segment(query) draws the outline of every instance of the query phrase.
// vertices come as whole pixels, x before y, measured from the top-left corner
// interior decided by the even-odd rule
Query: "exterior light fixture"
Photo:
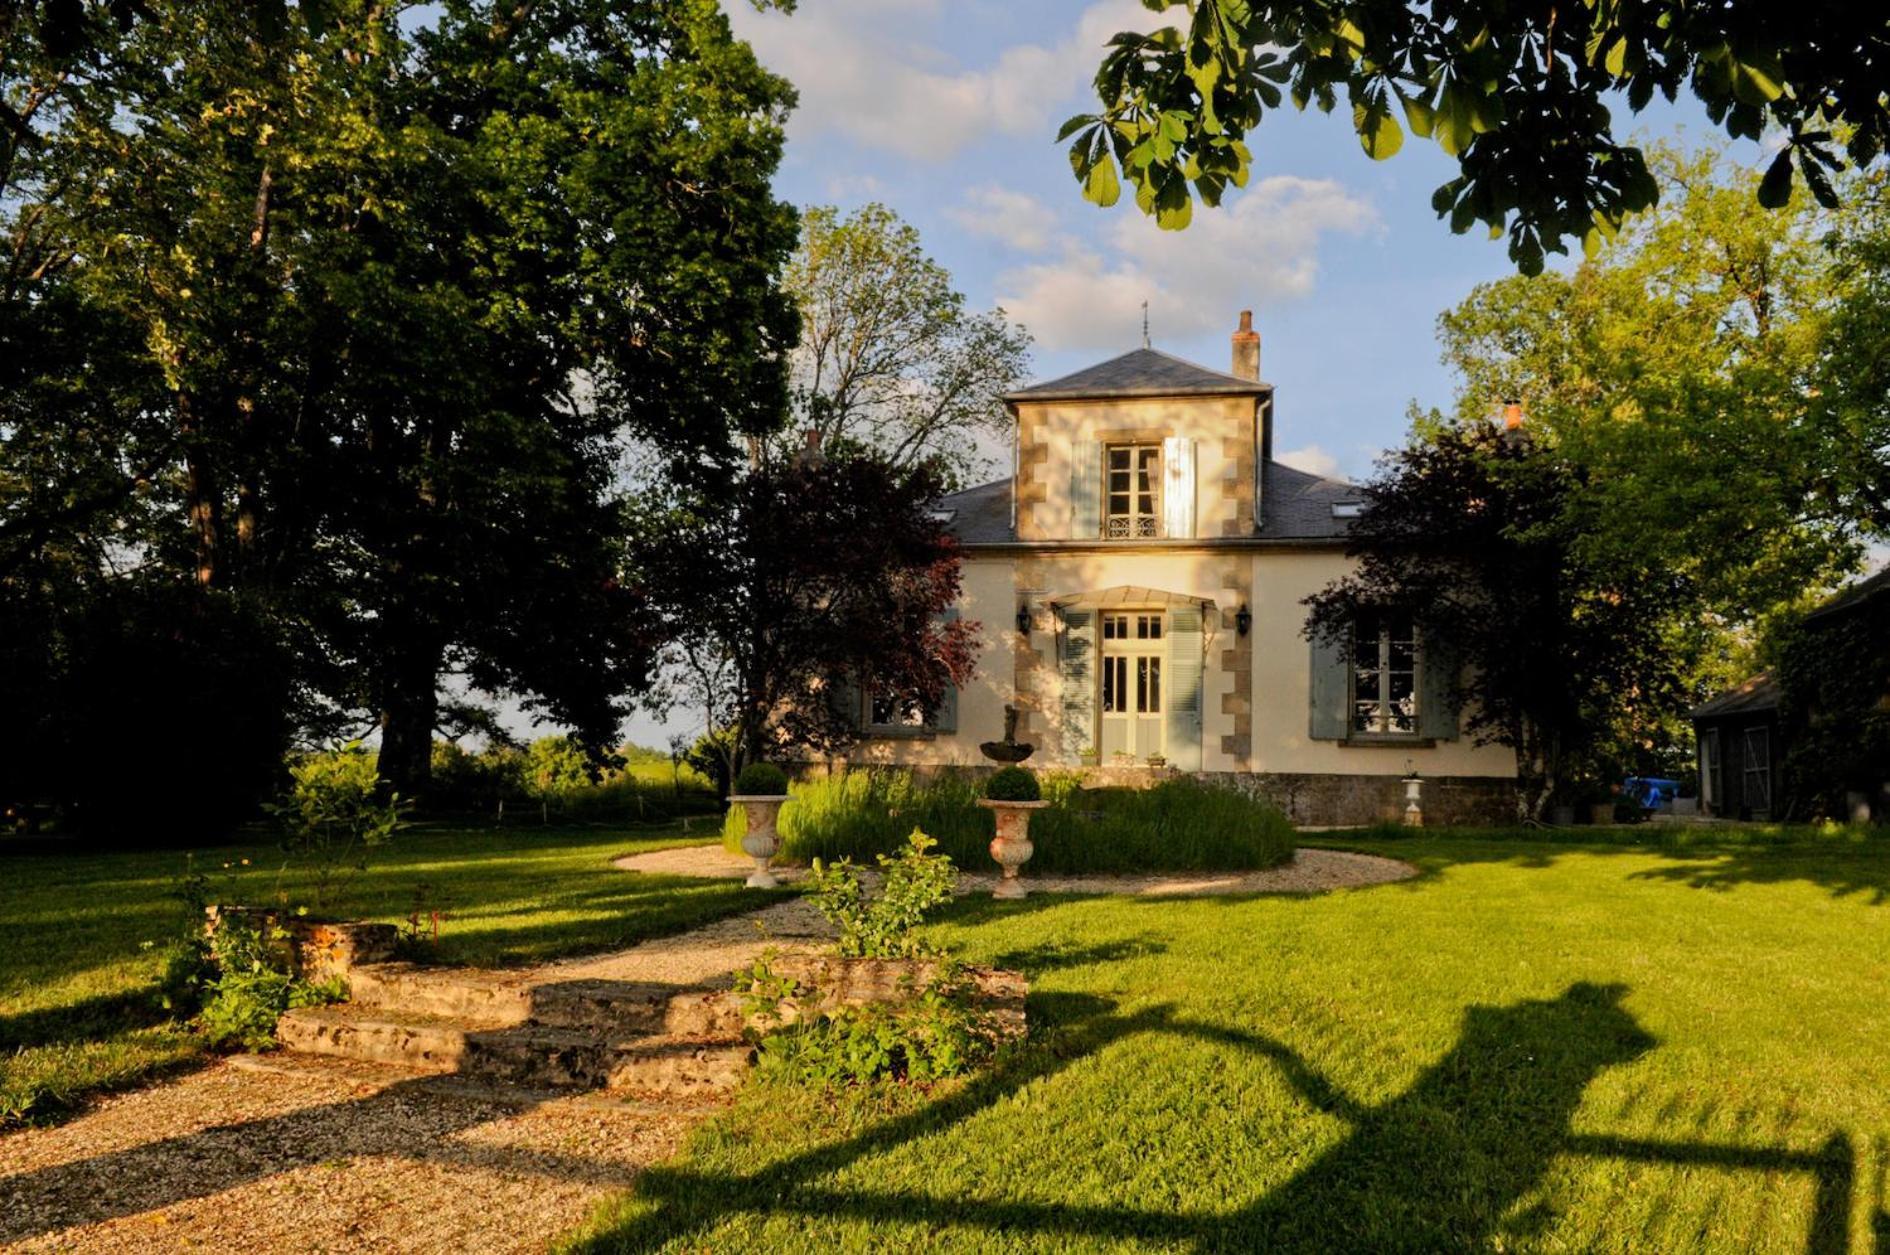
[[[1019,633],[1027,636],[1030,632],[1032,621],[1031,611],[1027,601],[1019,604],[1016,616],[1016,626]]]
[[[1247,604],[1243,602],[1238,609],[1235,615],[1235,625],[1239,636],[1243,637],[1247,636],[1252,624],[1252,616]]]

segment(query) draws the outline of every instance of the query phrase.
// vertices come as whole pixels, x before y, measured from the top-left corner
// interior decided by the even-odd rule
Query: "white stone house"
[[[1307,641],[1303,600],[1349,570],[1344,538],[1360,501],[1356,487],[1274,462],[1275,390],[1259,378],[1260,339],[1243,312],[1227,374],[1145,347],[1005,398],[1017,421],[1013,476],[945,497],[937,508],[964,548],[963,593],[957,613],[979,625],[978,670],[965,687],[923,719],[859,695],[863,739],[846,761],[929,767],[988,767],[978,743],[1001,738],[1007,704],[1019,709],[1018,739],[1036,744],[1033,768],[1090,768],[1105,776],[1155,761],[1274,797],[1301,823],[1358,823],[1398,814],[1404,775],[1421,774],[1429,820],[1495,818],[1511,812],[1515,761],[1508,749],[1472,744],[1450,699],[1448,642],[1417,641],[1407,616],[1389,615],[1355,626],[1351,642],[1338,648]]]

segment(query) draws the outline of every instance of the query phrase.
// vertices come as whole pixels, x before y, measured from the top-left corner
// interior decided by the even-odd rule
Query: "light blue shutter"
[[[1070,609],[1062,612],[1064,628],[1060,661],[1062,721],[1061,726],[1063,751],[1067,760],[1075,762],[1084,751],[1096,746],[1094,658],[1096,646],[1097,615],[1093,610]]]
[[[1164,535],[1173,538],[1190,538],[1195,535],[1196,496],[1195,439],[1186,437],[1166,437],[1163,442],[1164,483],[1163,490]]]
[[[1344,740],[1348,733],[1351,696],[1350,654],[1350,632],[1335,639],[1327,639],[1315,631],[1310,644],[1310,738],[1324,740]]]
[[[1167,628],[1166,721],[1166,756],[1172,766],[1185,771],[1202,771],[1204,660],[1204,635],[1201,609],[1197,606],[1176,606],[1169,611]]]
[[[1419,664],[1419,732],[1421,736],[1438,740],[1456,740],[1459,735],[1460,715],[1457,687],[1461,656],[1452,641],[1423,635],[1420,641]]]
[[[935,731],[942,733],[955,733],[957,728],[959,688],[948,681],[941,698],[940,706],[932,714],[931,723]],[[947,624],[955,622],[960,618],[960,611],[955,606],[943,612],[940,619]]]
[[[1071,503],[1071,539],[1095,538],[1101,536],[1102,492],[1102,450],[1099,441],[1076,440],[1071,443],[1070,485]]]

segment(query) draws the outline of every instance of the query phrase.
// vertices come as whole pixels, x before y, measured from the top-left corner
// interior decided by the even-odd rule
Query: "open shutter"
[[[1062,721],[1061,726],[1063,752],[1068,760],[1075,761],[1084,751],[1096,747],[1094,658],[1096,647],[1097,617],[1094,610],[1070,609],[1062,612],[1064,627],[1060,660]]]
[[[931,725],[935,731],[946,734],[955,733],[957,729],[959,687],[948,681],[937,709],[932,712]],[[943,612],[940,619],[948,625],[960,619],[960,611],[955,606]]]
[[[1164,487],[1163,496],[1164,535],[1171,538],[1192,538],[1195,534],[1196,479],[1195,468],[1195,440],[1187,437],[1166,437],[1163,442]]]
[[[1197,606],[1176,606],[1169,611],[1167,629],[1166,756],[1173,767],[1188,771],[1202,771],[1204,660],[1203,611]]]
[[[850,674],[832,682],[829,689],[829,698],[832,708],[847,725],[857,730],[864,730],[867,726],[867,716],[862,689],[855,678]]]
[[[1419,732],[1421,736],[1438,740],[1455,740],[1459,737],[1460,714],[1456,691],[1461,657],[1453,642],[1425,635],[1421,638],[1419,657],[1420,684]]]
[[[1071,506],[1071,539],[1098,538],[1101,534],[1102,490],[1102,451],[1099,441],[1076,440],[1071,442],[1070,486]]]
[[[1344,740],[1348,734],[1351,685],[1349,633],[1335,640],[1329,640],[1315,632],[1310,644],[1310,738],[1318,740]]]

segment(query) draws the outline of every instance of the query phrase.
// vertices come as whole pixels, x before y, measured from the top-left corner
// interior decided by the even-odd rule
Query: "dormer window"
[[[1161,534],[1162,445],[1153,443],[1110,445],[1105,448],[1105,469],[1104,536],[1111,539],[1155,538]]]

